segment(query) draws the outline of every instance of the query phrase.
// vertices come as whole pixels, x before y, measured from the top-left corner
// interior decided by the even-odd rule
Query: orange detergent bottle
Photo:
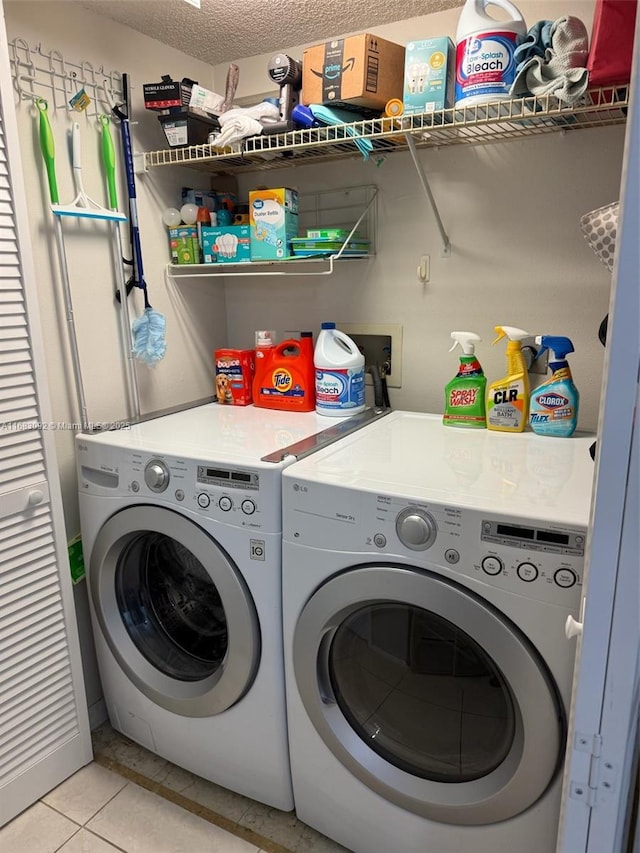
[[[313,345],[312,334],[303,332],[299,340],[293,338],[283,341],[267,352],[258,383],[254,383],[253,403],[256,407],[303,412],[313,411],[315,407],[315,377],[313,361]]]

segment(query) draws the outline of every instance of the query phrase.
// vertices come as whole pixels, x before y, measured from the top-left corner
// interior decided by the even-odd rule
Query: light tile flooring
[[[172,853],[350,853],[344,848],[297,820],[294,813],[284,813],[231,792],[179,768],[151,753],[113,730],[106,724],[93,733],[95,759],[0,830],[0,851],[8,853]]]

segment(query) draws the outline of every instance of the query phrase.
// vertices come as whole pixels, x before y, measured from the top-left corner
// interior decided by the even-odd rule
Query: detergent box
[[[248,225],[229,225],[225,226],[202,226],[201,233],[203,263],[239,263],[250,262],[251,258],[250,242],[250,229]]]
[[[368,33],[363,33],[340,39],[336,39],[307,48],[303,54],[303,68],[301,98],[303,104],[325,104],[346,107],[350,106],[383,111],[386,104],[391,98],[401,98],[405,47]]]
[[[292,256],[291,238],[298,235],[298,194],[296,190],[284,188],[249,191],[249,209],[251,244],[251,261],[268,261],[279,260]]]
[[[455,50],[452,40],[448,37],[437,37],[408,43],[406,47],[404,75],[403,104],[405,115],[439,111],[453,107],[455,84]]]
[[[199,244],[196,226],[181,225],[181,226],[169,229],[169,239],[171,259],[171,263],[176,264],[194,264],[199,263],[200,257],[200,253]]]
[[[214,350],[215,378],[215,385],[217,402],[221,404],[242,406],[252,404],[252,386],[254,374],[254,350],[226,349]]]

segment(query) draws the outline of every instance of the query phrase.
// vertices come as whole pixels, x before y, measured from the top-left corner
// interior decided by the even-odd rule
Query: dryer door
[[[425,570],[378,565],[357,567],[329,580],[312,595],[300,614],[294,636],[293,660],[296,683],[308,715],[328,748],[362,782],[388,800],[421,816],[453,824],[485,824],[505,820],[531,806],[543,794],[558,770],[564,749],[565,727],[561,701],[543,660],[514,624],[469,590]]]
[[[245,694],[254,679],[260,655],[259,623],[252,597],[239,571],[227,553],[202,528],[176,512],[159,507],[137,505],[116,513],[101,527],[91,555],[88,578],[93,608],[109,648],[130,680],[157,705],[184,716],[210,716],[226,710]]]

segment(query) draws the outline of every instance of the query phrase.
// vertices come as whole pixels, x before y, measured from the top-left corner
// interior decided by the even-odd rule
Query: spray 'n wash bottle
[[[490,384],[487,396],[487,428],[491,430],[510,432],[522,432],[527,424],[528,420],[530,389],[528,373],[522,350],[521,341],[530,335],[527,331],[509,326],[495,326],[497,336],[493,344],[508,336],[507,353],[507,373],[505,377]]]
[[[476,334],[471,332],[453,331],[450,336],[454,342],[449,352],[453,351],[459,344],[462,349],[458,372],[445,387],[445,411],[442,424],[449,426],[468,428],[486,428],[485,401],[486,378],[480,364],[475,355],[475,344],[482,339]]]
[[[534,432],[541,435],[549,435],[559,437],[570,437],[576,429],[579,403],[579,393],[573,382],[571,371],[566,356],[575,350],[572,343],[568,337],[544,335],[536,337],[536,344],[541,346],[538,357],[548,348],[554,353],[554,359],[549,366],[551,373],[547,379],[532,392],[530,402],[530,424]]]

